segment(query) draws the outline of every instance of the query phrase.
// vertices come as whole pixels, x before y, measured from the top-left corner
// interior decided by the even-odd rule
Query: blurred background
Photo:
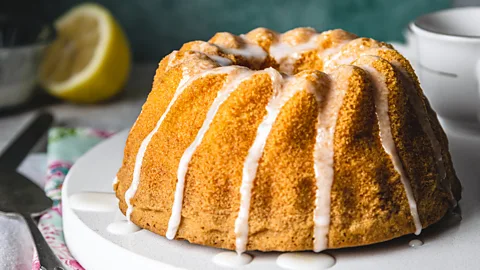
[[[101,0],[96,2],[108,9],[126,34],[131,51],[131,60],[127,83],[112,97],[100,102],[81,103],[68,101],[53,97],[37,86],[34,95],[21,104],[6,108],[1,106],[2,101],[15,94],[7,94],[5,84],[2,84],[2,71],[4,80],[12,78],[5,71],[16,72],[15,61],[7,65],[0,46],[0,65],[3,61],[3,72],[0,66],[0,149],[4,143],[21,125],[25,115],[40,108],[52,111],[55,115],[58,124],[69,126],[90,126],[118,130],[129,128],[137,116],[150,90],[153,76],[157,64],[165,55],[178,48],[185,42],[198,39],[207,40],[216,32],[225,31],[240,34],[260,26],[266,27],[281,32],[300,26],[311,26],[320,31],[336,28],[342,28],[360,35],[384,41],[404,42],[404,30],[408,23],[420,15],[434,11],[459,6],[480,5],[480,0],[300,0],[294,1],[280,0],[124,0]],[[85,2],[80,0],[0,0],[0,15],[21,20],[23,24],[34,26],[40,21],[44,23],[52,23],[69,9]]]
[[[320,30],[340,28],[365,36],[385,41],[403,40],[402,33],[408,22],[425,13],[450,7],[480,4],[478,0],[299,0],[293,1],[287,0],[160,0],[101,0],[96,2],[108,8],[124,28],[131,43],[135,62],[157,62],[165,55],[181,46],[185,42],[198,39],[205,40],[217,32],[224,31],[240,34],[260,26],[266,27],[281,32],[300,26],[310,26]],[[40,17],[48,21],[53,21],[70,8],[86,1],[76,0],[2,0],[0,10],[32,17]]]

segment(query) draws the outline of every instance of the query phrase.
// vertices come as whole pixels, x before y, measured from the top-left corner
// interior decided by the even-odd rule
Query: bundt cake
[[[408,61],[390,45],[367,38],[361,38],[340,29],[318,33],[312,28],[299,28],[280,34],[262,27],[239,36],[228,33],[218,33],[207,42],[195,41],[187,43],[178,51],[174,51],[161,61],[155,75],[152,90],[128,136],[123,159],[114,187],[121,211],[135,224],[169,239],[185,239],[192,243],[234,250],[241,252],[248,250],[275,251],[320,250],[364,245],[384,241],[407,234],[416,233],[441,219],[460,198],[461,186],[455,174],[448,150],[447,138],[420,87],[416,76]]]

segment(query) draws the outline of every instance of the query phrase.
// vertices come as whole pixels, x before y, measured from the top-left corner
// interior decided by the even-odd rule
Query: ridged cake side
[[[119,181],[114,187],[122,210],[135,224],[168,238],[185,239],[193,243],[229,249],[271,251],[319,250],[364,245],[384,241],[420,230],[438,221],[460,197],[461,186],[455,175],[448,151],[448,143],[435,115],[423,94],[413,70],[405,59],[389,45],[339,30],[317,33],[311,28],[294,29],[281,35],[265,28],[259,28],[241,36],[218,32],[209,42],[196,41],[188,43],[162,60],[155,76],[152,90],[127,140],[122,166],[117,175]]]

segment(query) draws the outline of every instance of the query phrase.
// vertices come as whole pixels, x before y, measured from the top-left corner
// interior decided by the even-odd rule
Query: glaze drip
[[[247,249],[248,239],[249,226],[248,222],[251,197],[251,192],[261,157],[269,134],[278,115],[285,104],[289,100],[298,92],[304,90],[303,84],[298,84],[298,78],[294,77],[289,77],[283,82],[281,75],[275,70],[270,68],[265,71],[269,72],[271,77],[274,93],[266,107],[267,113],[263,120],[258,127],[256,137],[252,145],[249,150],[243,166],[242,179],[240,190],[241,199],[239,212],[235,223],[236,249],[237,253],[241,254]]]
[[[406,194],[410,210],[414,223],[416,229],[415,233],[416,235],[421,234],[422,226],[418,212],[417,206],[409,180],[399,156],[393,139],[388,112],[388,96],[389,90],[386,84],[384,76],[374,68],[370,66],[362,66],[363,69],[369,73],[374,85],[375,93],[374,91],[375,108],[378,121],[380,138],[382,146],[387,154],[388,154],[393,164],[395,170],[399,175],[405,189]]]
[[[249,225],[248,222],[251,195],[251,190],[253,185],[253,181],[256,175],[259,161],[263,152],[267,137],[281,108],[286,101],[285,97],[282,93],[282,75],[272,68],[265,69],[269,74],[272,82],[273,92],[272,97],[266,107],[267,114],[258,128],[256,137],[248,153],[243,166],[242,177],[242,182],[240,188],[240,195],[241,197],[239,213],[235,221],[236,249],[237,253],[242,254],[246,249],[248,238]]]
[[[172,213],[168,225],[166,236],[169,240],[174,239],[180,223],[184,189],[186,173],[187,173],[189,163],[195,151],[202,141],[204,136],[208,130],[220,106],[225,102],[232,92],[234,92],[242,82],[250,78],[255,72],[245,68],[239,69],[230,69],[225,83],[221,90],[218,93],[216,98],[213,102],[199,131],[197,134],[195,139],[185,151],[180,160],[177,173],[177,181],[174,200],[172,208]]]
[[[348,82],[338,83],[335,79],[337,74],[333,73],[330,81],[337,82],[332,85],[325,85],[322,87],[330,92],[328,100],[322,100],[317,97],[317,101],[326,103],[319,106],[321,108],[317,119],[316,128],[316,135],[314,149],[314,168],[316,184],[315,203],[315,207],[313,215],[314,225],[314,246],[313,251],[320,252],[328,247],[328,236],[330,221],[330,210],[331,206],[330,197],[331,189],[334,178],[334,151],[333,147],[334,143],[334,135],[336,123],[338,117],[338,113],[343,102],[344,95],[348,88]]]
[[[208,57],[212,59],[212,60],[216,62],[221,66],[227,66],[232,65],[232,61],[230,59],[216,55],[211,55],[207,54]]]
[[[132,181],[129,188],[125,193],[125,201],[127,205],[126,217],[129,221],[133,210],[133,205],[131,204],[131,200],[134,196],[138,188],[140,181],[141,168],[142,166],[144,156],[148,146],[153,136],[156,134],[162,123],[168,114],[171,108],[175,103],[177,99],[189,85],[197,79],[201,78],[210,74],[218,74],[227,73],[231,71],[234,67],[221,67],[219,68],[209,69],[194,76],[191,76],[188,71],[184,67],[183,72],[183,76],[176,90],[172,99],[169,103],[165,111],[157,122],[154,128],[147,136],[142,142],[138,151],[136,157],[134,168]],[[204,68],[208,68],[206,65]]]
[[[117,176],[116,175],[113,181],[112,180],[112,185],[115,190],[115,186],[119,183],[119,180]]]
[[[342,58],[343,54],[340,52],[341,48],[347,44],[350,40],[343,41],[330,48],[323,50],[319,49],[319,40],[322,36],[322,33],[316,33],[309,37],[308,41],[293,45],[282,40],[283,34],[279,36],[278,41],[272,44],[269,49],[269,53],[280,66],[280,70],[288,74],[293,74],[295,64],[302,55],[303,53],[315,50],[319,58],[324,59],[334,59],[324,63],[324,67],[322,71],[331,64],[332,61]],[[347,63],[348,59],[344,59],[345,63],[348,64],[354,59]]]
[[[402,83],[409,96],[409,100],[417,116],[421,126],[430,141],[432,148],[437,169],[438,174],[437,179],[438,184],[444,188],[449,194],[452,207],[456,207],[457,202],[452,192],[451,186],[449,181],[447,181],[447,176],[440,143],[434,132],[432,127],[424,105],[415,88],[415,84],[401,64],[393,60],[392,64],[396,69],[400,71],[400,79]]]
[[[308,42],[297,44],[293,46],[285,42],[280,41],[275,43],[271,45],[269,49],[269,53],[275,60],[280,66],[280,70],[288,74],[292,74],[293,72],[295,62],[300,58],[303,52],[314,50],[317,50],[318,46],[316,37],[319,35],[312,35]]]
[[[173,63],[176,58],[178,51],[174,50],[175,51],[172,51],[168,57],[168,61],[166,69],[168,70],[168,69],[172,67]]]
[[[267,52],[261,47],[256,44],[252,43],[248,40],[246,39],[244,35],[240,35],[240,37],[244,42],[242,47],[240,48],[228,48],[217,45],[214,45],[220,48],[220,50],[224,52],[224,53],[236,55],[244,57],[249,62],[254,64],[254,66],[258,66],[262,63],[263,63],[267,56]]]

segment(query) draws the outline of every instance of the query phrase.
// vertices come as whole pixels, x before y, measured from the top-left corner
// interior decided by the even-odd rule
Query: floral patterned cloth
[[[50,246],[56,255],[64,265],[66,269],[79,270],[85,269],[73,258],[66,245],[63,234],[61,198],[61,191],[64,180],[69,170],[76,160],[92,147],[107,138],[114,134],[109,131],[103,131],[87,128],[54,128],[49,131],[48,140],[47,156],[48,160],[47,165],[47,172],[45,186],[45,192],[53,201],[53,207],[40,217],[38,225],[47,242]],[[34,270],[40,270],[40,264],[35,251],[32,268]]]

